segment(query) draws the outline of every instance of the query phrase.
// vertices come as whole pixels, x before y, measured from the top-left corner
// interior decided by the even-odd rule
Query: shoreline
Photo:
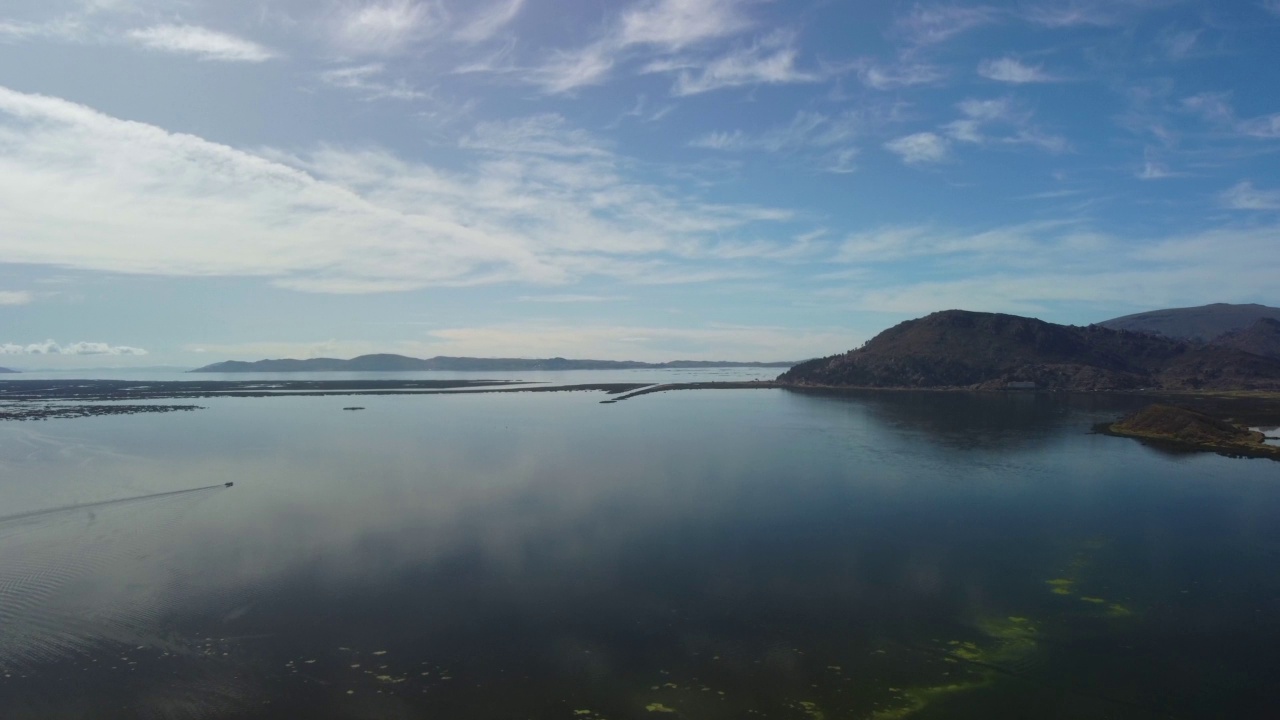
[[[839,386],[788,383],[775,380],[707,381],[672,383],[614,382],[556,385],[517,380],[319,380],[233,381],[20,380],[0,379],[0,421],[201,409],[197,406],[111,405],[103,403],[144,400],[188,400],[224,397],[344,397],[364,395],[439,395],[564,392],[601,392],[611,396],[599,402],[608,405],[654,393],[693,390],[782,389],[804,394],[837,396],[867,393],[965,393],[1013,396],[1113,395],[1157,399],[1164,398],[1243,425],[1280,425],[1280,390],[1019,390],[964,387],[935,387],[931,388]]]

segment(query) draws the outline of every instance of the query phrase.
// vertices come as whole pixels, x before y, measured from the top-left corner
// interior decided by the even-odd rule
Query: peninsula
[[[249,362],[237,361],[219,362],[189,371],[193,373],[246,373],[353,372],[460,371],[496,372],[591,370],[663,369],[686,369],[732,367],[791,367],[795,362],[752,362],[679,360],[660,363],[582,359],[569,359],[558,357],[541,359],[456,357],[440,356],[422,359],[393,354],[369,354],[347,360],[331,358],[293,359],[274,359]]]
[[[1265,445],[1266,437],[1263,433],[1223,421],[1189,408],[1160,404],[1153,404],[1099,430],[1107,434],[1165,443],[1190,449],[1211,451],[1223,454],[1270,458],[1280,460],[1280,446]]]
[[[1280,390],[1280,360],[1233,347],[1189,341],[1093,325],[1084,327],[1060,325],[1015,315],[947,310],[891,327],[856,349],[841,354],[800,363],[778,376],[777,383],[798,387],[940,388],[987,390],[1022,389],[1079,391],[1119,391],[1142,390],[1179,392],[1209,390]]]

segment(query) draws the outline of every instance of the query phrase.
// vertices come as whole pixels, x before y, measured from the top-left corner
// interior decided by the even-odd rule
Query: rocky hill
[[[538,371],[620,369],[679,369],[725,367],[790,367],[792,362],[674,361],[662,363],[557,358],[537,359],[515,358],[483,358],[439,356],[423,359],[393,354],[370,354],[346,360],[330,358],[261,360],[252,362],[236,361],[219,362],[190,371],[194,373],[207,373],[342,372],[466,371],[494,372],[515,371]]]
[[[1237,349],[1272,358],[1280,359],[1280,320],[1269,318],[1261,318],[1247,328],[1226,333],[1214,339],[1213,344]]]
[[[1058,325],[1031,318],[1011,315],[950,310],[905,322],[884,331],[859,348],[842,354],[801,363],[778,377],[779,382],[805,386],[832,386],[1001,389],[1032,384],[1038,389],[1081,390],[1124,390],[1144,388],[1174,390],[1205,389],[1280,389],[1280,361],[1233,348],[1205,345],[1096,326],[1081,327]]]
[[[1226,333],[1245,330],[1261,318],[1280,320],[1280,308],[1256,304],[1235,304],[1217,303],[1198,307],[1163,309],[1119,317],[1099,323],[1102,327],[1159,335],[1170,338],[1209,342]]]

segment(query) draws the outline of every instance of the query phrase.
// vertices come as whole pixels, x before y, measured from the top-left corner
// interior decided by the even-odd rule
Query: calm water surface
[[[202,412],[0,424],[0,557],[0,718],[797,718],[1275,718],[1280,685],[1280,463],[1166,453],[1132,441],[1088,434],[1091,425],[1131,408],[1126,398],[887,393],[833,397],[761,390],[666,393],[604,406],[596,393],[202,400]],[[107,504],[103,501],[227,483],[235,486]]]

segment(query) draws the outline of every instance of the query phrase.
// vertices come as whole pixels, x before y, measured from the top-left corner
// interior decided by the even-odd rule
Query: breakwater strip
[[[507,380],[446,380],[270,381],[177,381],[133,382],[113,380],[0,380],[0,420],[36,420],[203,409],[197,405],[120,404],[125,401],[239,397],[244,398],[379,395],[443,395],[447,394],[577,392],[592,391],[618,395],[649,387],[653,383],[593,383],[566,385],[549,385]]]

